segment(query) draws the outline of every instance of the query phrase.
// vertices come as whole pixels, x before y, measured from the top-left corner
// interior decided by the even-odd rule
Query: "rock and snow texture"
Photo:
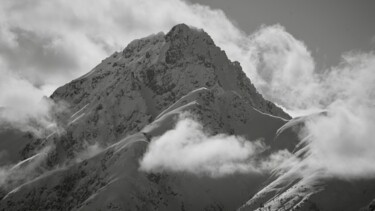
[[[246,210],[281,209],[292,210],[309,199],[310,195],[321,190],[319,186],[303,186],[305,181],[288,176],[289,171],[281,175],[255,171],[240,171],[213,178],[208,174],[195,174],[184,171],[145,171],[140,168],[140,162],[148,148],[150,142],[174,129],[181,114],[188,113],[194,116],[204,129],[204,138],[211,137],[242,137],[240,142],[232,142],[246,145],[242,141],[263,142],[261,155],[266,156],[276,151],[286,149],[292,152],[298,145],[298,137],[294,131],[284,126],[290,118],[284,111],[261,96],[243,72],[238,62],[231,62],[223,51],[217,47],[206,32],[181,24],[174,27],[166,34],[160,33],[131,42],[122,52],[117,52],[105,59],[91,71],[79,78],[57,89],[50,98],[57,102],[64,101],[68,106],[68,110],[57,114],[60,126],[64,128],[64,132],[57,132],[46,138],[26,137],[27,144],[16,143],[10,152],[21,152],[9,157],[8,163],[19,163],[25,165],[44,150],[49,149],[35,167],[31,178],[26,182],[22,180],[15,181],[8,187],[1,189],[0,209],[9,210],[235,210],[240,208]],[[229,159],[230,162],[238,162],[237,155]],[[287,126],[297,127],[299,123],[290,122]],[[371,202],[364,196],[363,206]],[[203,163],[195,162],[198,167]],[[333,189],[339,185],[332,184]],[[189,156],[190,161],[196,158]]]
[[[61,120],[69,125],[65,136],[70,142],[65,144],[56,157],[64,157],[70,154],[71,148],[81,148],[80,143],[84,140],[91,143],[99,143],[104,147],[116,142],[127,135],[136,133],[155,120],[157,116],[182,97],[197,89],[205,88],[211,90],[215,98],[219,95],[225,96],[236,95],[248,106],[255,108],[261,112],[286,119],[290,118],[286,113],[272,103],[264,99],[257,91],[250,81],[242,71],[239,63],[230,61],[223,50],[216,46],[208,34],[202,30],[193,29],[183,24],[174,27],[166,35],[161,33],[131,42],[122,52],[113,54],[87,74],[57,89],[51,96],[53,100],[66,102],[70,107],[72,118]],[[221,124],[228,124],[228,121],[221,119]]]
[[[68,110],[58,114],[59,123],[66,131],[43,138],[30,138],[25,147],[21,145],[21,156],[18,161],[32,157],[48,146],[49,152],[37,166],[31,182],[15,181],[13,185],[4,189],[3,198],[0,203],[2,209],[76,209],[91,210],[98,208],[106,209],[155,210],[193,210],[216,209],[232,210],[237,208],[253,194],[259,185],[265,178],[258,173],[248,172],[239,175],[235,174],[213,180],[206,176],[196,176],[182,172],[154,173],[139,171],[139,161],[152,138],[163,134],[174,127],[180,113],[188,112],[195,116],[209,134],[236,134],[247,140],[260,140],[267,144],[271,144],[277,129],[285,123],[289,116],[271,102],[267,101],[258,93],[237,62],[231,62],[226,55],[203,30],[193,29],[183,24],[173,27],[168,34],[161,33],[131,42],[122,52],[116,52],[85,75],[59,88],[52,94],[51,99],[57,102],[64,101],[68,106]],[[231,196],[227,196],[226,190],[232,192]]]

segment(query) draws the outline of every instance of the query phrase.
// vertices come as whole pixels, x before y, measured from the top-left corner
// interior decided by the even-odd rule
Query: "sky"
[[[283,0],[279,1],[271,0],[190,0],[191,2],[208,5],[213,8],[217,8],[222,9],[231,20],[238,25],[239,28],[250,34],[258,29],[260,25],[269,25],[280,24],[297,39],[302,40],[310,49],[320,69],[334,65],[340,62],[342,52],[354,50],[366,50],[375,49],[375,29],[374,25],[375,19],[375,1],[371,0],[362,0],[358,1],[348,0]]]

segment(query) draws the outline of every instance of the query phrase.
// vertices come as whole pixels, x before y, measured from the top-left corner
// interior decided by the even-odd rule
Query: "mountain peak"
[[[289,116],[273,103],[265,100],[242,70],[238,62],[231,62],[223,50],[216,46],[208,34],[202,30],[180,24],[171,29],[167,34],[161,33],[132,41],[121,53],[115,53],[105,59],[92,70],[83,76],[57,89],[51,97],[55,102],[66,101],[68,109],[58,114],[58,124],[65,129],[63,133],[53,133],[44,139],[33,139],[21,151],[23,157],[30,160],[45,156],[42,150],[46,146],[53,146],[35,175],[39,177],[39,169],[53,169],[67,163],[68,167],[60,171],[55,171],[9,193],[0,204],[0,209],[9,210],[23,210],[29,208],[36,210],[54,209],[78,209],[93,210],[93,202],[97,202],[107,209],[115,204],[119,210],[179,210],[181,205],[183,210],[205,210],[213,204],[221,204],[223,197],[215,194],[225,194],[233,182],[222,185],[223,180],[216,180],[212,183],[191,180],[177,175],[146,173],[139,170],[139,161],[142,155],[147,149],[147,143],[174,127],[178,120],[178,115],[188,112],[196,117],[209,134],[235,134],[249,140],[257,140],[262,139],[271,144],[277,130],[285,123]],[[253,191],[253,187],[248,186],[248,192],[242,192],[243,184],[247,184],[247,176],[240,182],[235,182],[235,189],[240,191],[224,206],[219,210],[233,210],[244,202]],[[194,193],[199,199],[204,198],[203,203],[197,203],[190,193]],[[122,190],[129,190],[129,194],[123,194]],[[163,199],[172,201],[164,204]],[[194,187],[188,190],[180,187]],[[34,192],[41,193],[34,197]],[[153,201],[148,204],[145,200]],[[263,180],[255,183],[261,184]]]
[[[187,25],[183,23],[179,24],[178,24],[172,27],[171,29],[167,34],[167,36],[170,35],[183,33],[186,34],[192,31],[192,28]]]
[[[122,90],[129,85],[133,90],[137,87],[154,95],[153,100],[160,99],[153,109],[159,111],[174,101],[193,90],[198,88],[205,87],[210,89],[220,87],[227,91],[234,91],[246,99],[255,108],[262,112],[289,119],[288,115],[275,105],[262,97],[242,70],[238,63],[230,61],[224,51],[214,44],[213,40],[204,30],[191,27],[185,24],[177,24],[167,34],[161,33],[132,41],[120,54],[116,53],[106,59],[86,75],[59,89],[52,95],[52,99],[62,99],[71,104],[79,103],[78,107],[94,100],[98,96],[102,98],[115,90]],[[82,95],[70,93],[73,91]]]
[[[181,40],[192,41],[195,39],[199,39],[199,38],[206,41],[208,45],[213,45],[214,43],[212,39],[204,30],[189,26],[183,23],[176,25],[167,33],[165,37],[166,41],[172,41]]]

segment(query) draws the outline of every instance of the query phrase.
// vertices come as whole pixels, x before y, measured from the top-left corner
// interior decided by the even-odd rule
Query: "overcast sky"
[[[278,23],[284,26],[288,32],[298,39],[304,41],[311,51],[319,67],[325,67],[335,65],[340,61],[341,53],[353,50],[368,50],[375,48],[375,0],[361,0],[357,1],[351,0],[254,0],[189,0],[192,2],[208,5],[214,8],[222,9],[230,19],[237,23],[240,28],[248,33],[252,33],[261,25],[273,25]]]

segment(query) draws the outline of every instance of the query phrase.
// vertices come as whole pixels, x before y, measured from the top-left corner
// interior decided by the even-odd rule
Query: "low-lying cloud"
[[[362,54],[354,53],[345,55],[342,63],[337,67],[333,68],[327,73],[324,83],[325,91],[321,90],[322,95],[326,94],[323,102],[328,103],[326,115],[322,115],[312,118],[306,122],[304,133],[309,137],[309,145],[311,154],[307,160],[311,166],[322,169],[326,172],[327,176],[333,176],[347,179],[364,178],[375,178],[375,168],[373,165],[375,158],[373,151],[375,148],[375,64],[375,55],[372,53]]]
[[[305,149],[308,156],[303,159],[295,157],[288,161],[288,168],[302,173],[302,177],[306,177],[316,171],[322,172],[319,177],[332,177],[344,179],[354,179],[375,178],[375,169],[372,164],[375,160],[373,151],[375,147],[375,52],[347,52],[343,53],[341,62],[336,66],[323,70],[318,70],[309,50],[302,42],[297,40],[280,26],[264,27],[250,37],[250,45],[253,50],[249,51],[249,62],[255,69],[247,69],[254,82],[266,98],[270,99],[285,108],[293,115],[326,112],[313,118],[307,118],[306,125],[300,133],[301,139],[309,143]]]
[[[342,61],[338,66],[333,67],[319,75],[315,72],[313,74],[320,80],[316,80],[313,85],[316,93],[314,97],[307,95],[303,97],[312,99],[309,109],[319,107],[326,112],[306,118],[305,125],[300,134],[302,145],[298,152],[278,168],[282,172],[287,171],[289,175],[293,173],[301,176],[302,178],[314,176],[309,182],[313,183],[320,179],[331,178],[336,178],[348,180],[367,179],[375,179],[375,168],[373,164],[375,161],[374,151],[375,145],[375,53],[350,52],[343,55]],[[311,84],[307,83],[306,86],[308,89]],[[319,174],[314,174],[314,172],[319,172]]]
[[[8,128],[12,128],[20,130],[24,132],[30,132],[37,136],[41,137],[42,136],[49,132],[61,130],[57,124],[53,115],[53,111],[58,111],[64,109],[64,104],[58,104],[43,96],[43,91],[37,88],[28,81],[9,71],[7,71],[5,66],[0,65],[0,72],[1,76],[0,81],[0,125],[1,129]]]
[[[267,146],[261,141],[249,141],[244,138],[239,136],[222,134],[212,135],[206,133],[202,125],[192,118],[182,114],[180,119],[177,123],[174,129],[165,132],[162,136],[154,138],[149,145],[147,151],[140,162],[140,169],[149,172],[186,172],[199,175],[205,175],[213,177],[219,177],[237,173],[260,173],[272,169],[281,158],[285,160],[285,152],[273,155],[267,159],[261,158],[260,154],[266,150]]]

